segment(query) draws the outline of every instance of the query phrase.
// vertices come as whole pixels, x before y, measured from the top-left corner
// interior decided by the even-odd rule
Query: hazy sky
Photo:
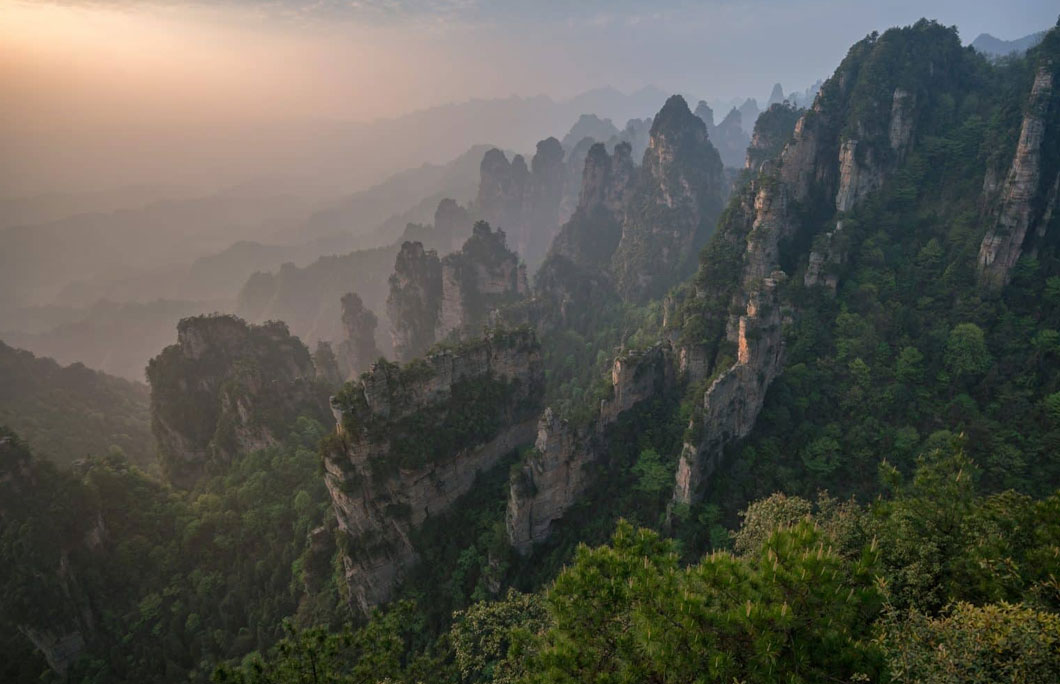
[[[168,0],[0,0],[0,138],[55,139],[88,136],[104,138],[131,129],[173,130],[203,124],[318,119],[366,120],[473,97],[545,94],[561,97],[608,84],[627,91],[648,84],[705,97],[766,96],[774,81],[799,90],[832,71],[850,45],[870,31],[911,22],[924,15],[958,26],[966,43],[983,31],[1011,39],[1056,23],[1056,0],[725,0],[642,2],[623,0],[358,0],[224,0],[184,3]]]

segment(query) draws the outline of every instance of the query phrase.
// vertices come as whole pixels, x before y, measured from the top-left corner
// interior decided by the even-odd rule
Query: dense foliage
[[[976,256],[991,215],[982,206],[988,170],[1001,173],[1011,160],[1036,59],[1060,59],[1060,29],[1026,58],[992,64],[961,45],[954,30],[926,21],[859,42],[843,62],[849,93],[833,78],[806,123],[830,121],[835,145],[863,133],[864,150],[890,165],[881,186],[848,212],[836,213],[834,192],[816,188],[798,209],[799,231],[778,247],[787,275],[778,295],[786,305],[785,364],[750,435],[730,447],[694,506],[673,503],[674,471],[709,382],[732,363],[737,347],[724,331],[743,270],[754,192],[739,192],[702,253],[698,277],[665,300],[642,301],[634,281],[641,264],[656,262],[653,227],[695,219],[690,235],[697,246],[713,226],[711,197],[686,197],[676,209],[661,199],[665,187],[711,176],[716,155],[698,126],[673,128],[673,144],[691,157],[685,176],[660,178],[660,187],[638,189],[632,212],[647,230],[623,251],[626,304],[610,289],[597,301],[560,295],[610,278],[551,259],[552,292],[567,310],[551,312],[542,341],[548,403],[579,428],[593,429],[617,347],[646,347],[662,336],[705,352],[709,372],[692,387],[674,382],[593,435],[606,448],[588,468],[590,485],[528,558],[509,548],[505,524],[510,456],[477,477],[469,492],[407,534],[420,563],[409,569],[390,604],[365,617],[348,613],[342,550],[372,556],[362,536],[332,529],[316,448],[328,430],[308,417],[284,425],[282,445],[235,456],[221,472],[183,493],[158,483],[113,452],[66,474],[39,462],[10,431],[0,432],[1,677],[36,677],[47,666],[28,644],[75,631],[85,636],[85,655],[67,669],[72,681],[205,679],[242,684],[399,682],[506,683],[609,682],[1051,682],[1060,677],[1060,214],[1031,239],[1008,287],[994,292],[976,283]],[[451,400],[421,410],[408,389],[434,376],[431,361],[377,365],[387,415],[370,413],[365,384],[350,383],[334,397],[346,433],[388,442],[393,458],[371,465],[377,470],[420,467],[482,440],[509,420],[513,387],[489,375],[453,384]],[[887,120],[897,80],[915,96],[916,141],[900,159],[887,151]],[[199,398],[178,391],[183,375],[175,362],[166,389],[179,409],[196,419]],[[805,280],[809,253],[823,254],[836,289]],[[673,100],[655,123],[663,133],[688,111]],[[765,124],[790,133],[794,112],[781,106]],[[1045,166],[1055,172],[1060,140],[1050,138]],[[651,296],[685,265],[679,263],[646,291]],[[212,440],[217,421],[203,420],[203,437]]]
[[[372,682],[384,677],[397,682],[720,682],[915,681],[936,683],[966,681],[1053,681],[1060,671],[1057,612],[1060,602],[1056,574],[1060,567],[1060,492],[1038,502],[1009,493],[983,497],[972,484],[975,468],[961,451],[945,450],[924,457],[908,485],[884,472],[892,493],[866,507],[821,496],[815,502],[778,495],[751,505],[734,535],[735,551],[714,551],[685,566],[675,542],[621,521],[609,543],[594,549],[581,544],[570,563],[547,589],[537,594],[508,593],[502,600],[478,603],[455,615],[451,629],[429,644],[416,635],[416,609],[401,602],[357,631],[327,635],[320,631],[292,632],[269,654],[217,672],[216,681]]]
[[[309,623],[331,621],[340,603],[329,581],[320,591],[332,593],[315,604],[303,585],[308,532],[323,523],[327,498],[319,471],[316,444],[325,431],[318,423],[304,418],[283,445],[250,454],[235,462],[226,474],[205,481],[188,493],[176,493],[114,455],[92,458],[74,474],[58,473],[23,450],[18,459],[4,455],[1,555],[5,560],[1,582],[3,633],[17,635],[16,624],[63,633],[80,630],[86,642],[86,656],[73,665],[68,675],[75,681],[160,681],[209,672],[214,662],[267,647],[283,635],[282,619],[301,610]],[[14,654],[29,645],[20,637],[5,641],[2,662],[13,668],[26,661]],[[35,678],[45,667],[37,661]]]
[[[64,367],[47,358],[36,358],[30,353],[12,348],[0,342],[0,424],[9,426],[32,444],[36,453],[64,466],[91,455],[101,456],[118,450],[143,470],[158,470],[151,437],[147,386],[91,370],[77,363]]]
[[[996,163],[998,145],[1012,152],[1021,114],[1015,105],[1028,90],[1032,76],[1029,60],[991,68],[979,57],[959,67],[964,85],[922,100],[921,141],[883,188],[842,219],[839,250],[846,258],[831,267],[840,281],[836,295],[803,286],[801,276],[789,280],[789,295],[799,314],[787,337],[788,366],[773,386],[752,437],[732,454],[733,467],[717,481],[711,497],[733,509],[779,488],[808,495],[823,487],[838,493],[872,494],[876,465],[882,452],[901,470],[909,472],[917,453],[962,434],[969,453],[982,466],[984,485],[991,490],[1013,488],[1042,496],[1060,481],[1060,465],[1054,457],[1060,447],[1060,427],[1049,407],[1060,387],[1057,338],[1060,321],[1060,221],[1057,217],[1017,266],[1012,284],[999,295],[976,286],[976,258],[986,223],[979,206],[984,169]]]

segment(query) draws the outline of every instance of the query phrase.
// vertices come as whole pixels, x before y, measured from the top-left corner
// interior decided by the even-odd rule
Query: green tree
[[[918,612],[890,614],[881,624],[878,641],[885,653],[892,681],[928,684],[990,684],[996,682],[1019,682],[1023,684],[1050,684],[1060,680],[1060,615],[1035,610],[1025,605],[1002,603],[977,606],[961,602],[951,607],[944,615],[933,618]]]
[[[984,333],[981,328],[973,323],[962,323],[955,326],[948,336],[944,356],[944,362],[947,368],[954,377],[959,378],[973,377],[978,376],[986,372],[991,364],[991,358],[986,345]]]

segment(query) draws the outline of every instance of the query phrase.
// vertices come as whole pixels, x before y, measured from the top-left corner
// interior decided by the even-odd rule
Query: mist
[[[650,85],[711,100],[765,96],[775,81],[800,90],[826,75],[852,41],[882,26],[910,23],[925,15],[959,27],[966,41],[985,31],[1012,38],[1049,26],[1056,12],[1051,3],[929,2],[866,3],[831,0],[785,3],[760,0],[753,2],[579,3],[572,9],[565,3],[430,3],[246,2],[199,3],[102,1],[12,2],[0,4],[0,98],[5,104],[0,115],[0,197],[46,192],[96,190],[133,183],[175,184],[201,190],[263,177],[301,178],[309,186],[355,190],[413,163],[444,162],[474,142],[519,146],[551,131],[483,131],[501,139],[459,139],[454,147],[417,145],[419,156],[414,160],[396,142],[365,131],[366,124],[428,108],[478,98],[544,95],[559,101],[605,85],[629,92]]]
[[[992,2],[854,3],[837,0],[668,2],[419,2],[193,2],[104,0],[8,1],[0,4],[0,332],[5,340],[65,362],[77,361],[140,381],[144,364],[181,316],[208,311],[235,312],[252,320],[285,319],[310,344],[339,335],[338,297],[350,288],[327,259],[374,260],[351,256],[359,250],[393,250],[411,225],[431,225],[438,202],[446,197],[468,207],[477,197],[481,156],[491,146],[531,159],[537,142],[553,136],[565,143],[575,189],[585,148],[574,150],[580,135],[643,137],[651,118],[671,93],[710,103],[717,123],[735,106],[745,113],[726,162],[739,168],[751,129],[777,83],[804,107],[853,42],[875,30],[929,16],[959,27],[965,43],[981,32],[1014,39],[1053,24],[1056,8],[1037,0],[1004,7]],[[379,271],[357,274],[378,298],[368,304],[381,313],[391,253],[385,251]],[[568,133],[582,115],[598,116],[611,129]],[[387,346],[386,324],[379,326],[380,345]]]

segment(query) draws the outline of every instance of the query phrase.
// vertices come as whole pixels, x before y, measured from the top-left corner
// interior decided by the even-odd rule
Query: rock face
[[[748,146],[749,138],[742,126],[742,116],[739,110],[734,108],[726,115],[720,124],[715,125],[713,111],[705,101],[700,101],[695,111],[695,115],[705,122],[709,139],[717,149],[725,167],[738,168],[743,165],[746,150]]]
[[[517,155],[509,162],[501,150],[491,149],[485,154],[481,166],[480,186],[475,206],[476,214],[487,222],[504,230],[509,237],[512,247],[532,268],[540,263],[548,247],[566,216],[561,212],[565,193],[569,184],[569,174],[564,161],[564,151],[558,140],[550,137],[539,142],[529,170],[522,155]]]
[[[388,304],[395,354],[399,360],[406,361],[421,355],[435,343],[449,337],[459,338],[471,334],[487,322],[492,311],[527,294],[528,288],[525,270],[514,253],[507,249],[504,230],[493,231],[486,222],[478,222],[461,250],[440,260],[434,250],[425,250],[419,242],[404,242],[390,279],[391,289]]]
[[[438,250],[443,254],[458,250],[470,234],[473,223],[471,216],[467,209],[449,197],[439,202],[434,215],[434,232]]]
[[[183,319],[178,326],[178,341],[149,362],[147,374],[151,389],[152,430],[157,441],[163,473],[176,486],[189,487],[214,467],[225,465],[237,454],[275,444],[285,436],[288,425],[302,413],[322,418],[326,415],[327,388],[316,382],[315,371],[309,352],[299,339],[289,334],[286,324],[275,322],[255,327],[232,315],[214,315]]]
[[[455,350],[434,354],[405,367],[377,362],[359,382],[348,384],[331,402],[338,422],[337,433],[324,452],[325,477],[340,532],[344,573],[352,603],[364,611],[387,599],[417,557],[409,534],[428,518],[445,512],[455,500],[469,491],[478,473],[488,469],[519,446],[532,442],[544,391],[544,374],[539,346],[532,331],[498,331]]]
[[[900,87],[893,90],[889,121],[886,134],[889,150],[881,154],[879,145],[865,147],[859,139],[849,138],[842,141],[840,152],[839,186],[836,193],[835,205],[838,211],[848,211],[862,198],[869,193],[879,189],[885,176],[901,162],[912,141],[916,97]]]
[[[344,377],[330,343],[325,341],[319,341],[312,355],[312,361],[315,368],[315,376],[318,381],[329,387],[338,387],[343,383]]]
[[[709,331],[705,339],[683,345],[677,356],[686,360],[691,383],[714,377],[704,393],[679,460],[673,500],[680,504],[692,503],[719,462],[726,446],[750,433],[769,387],[784,366],[783,324],[793,313],[780,292],[788,276],[781,268],[781,252],[797,233],[811,239],[814,246],[808,253],[787,255],[787,262],[805,266],[805,284],[836,287],[836,279],[825,266],[841,259],[835,236],[842,228],[841,220],[828,230],[827,221],[806,225],[804,216],[834,216],[853,209],[867,194],[879,188],[908,152],[915,138],[916,99],[901,81],[883,85],[862,74],[870,70],[860,68],[865,62],[888,58],[889,50],[908,39],[942,41],[933,35],[946,30],[926,24],[860,42],[824,87],[813,107],[800,117],[778,160],[761,162],[759,175],[746,186],[732,204],[703,261],[691,307]],[[945,33],[946,55],[959,56],[961,48],[953,34]],[[723,327],[717,317],[717,311],[729,311]],[[724,335],[715,347],[708,342],[716,334]],[[734,263],[740,268],[734,272],[720,265]],[[904,74],[905,78],[923,79],[923,74]],[[882,89],[887,93],[886,101],[876,101]],[[933,75],[932,65],[924,64],[921,69]],[[877,40],[891,43],[877,50]]]
[[[378,320],[374,313],[370,311],[356,293],[351,292],[342,297],[342,323],[346,334],[344,340],[339,343],[336,358],[342,378],[349,380],[357,376],[368,368],[370,364],[382,355],[375,342],[375,336]]]
[[[722,163],[717,151],[708,139],[705,123],[692,114],[683,98],[672,95],[653,121],[649,146],[644,155],[640,177],[624,219],[621,239],[613,257],[612,268],[620,293],[627,299],[638,301],[662,295],[672,285],[694,270],[696,254],[709,238],[721,209],[725,193]]]
[[[442,286],[441,263],[435,250],[425,250],[421,242],[404,242],[397,256],[393,272],[389,279],[390,293],[387,299],[387,311],[390,324],[395,357],[399,360],[408,360],[421,354],[435,342],[441,308]]]
[[[615,145],[614,154],[608,155],[605,145],[598,143],[592,145],[586,157],[578,206],[571,218],[561,229],[535,278],[535,299],[537,313],[534,322],[542,331],[558,327],[582,330],[592,325],[592,312],[603,310],[617,298],[610,270],[612,259],[622,234],[622,223],[636,179],[636,170],[631,159],[631,145],[622,142]]]
[[[579,266],[604,267],[609,264],[621,236],[621,224],[633,187],[635,171],[631,156],[631,147],[627,142],[615,145],[613,156],[608,154],[603,144],[597,142],[590,149],[586,157],[578,205],[574,215],[554,239],[549,257],[560,256]]]
[[[630,353],[615,359],[612,371],[613,398],[602,403],[598,416],[591,425],[577,430],[547,409],[537,425],[537,435],[534,449],[520,469],[514,472],[511,480],[506,522],[510,543],[521,554],[529,554],[533,545],[547,539],[553,522],[561,518],[591,482],[589,467],[605,456],[605,430],[623,413],[672,386],[675,379],[673,356],[669,344],[662,343],[644,352]]]
[[[1029,231],[1034,230],[1043,231],[1049,222],[1057,200],[1057,185],[1060,181],[1054,160],[1052,165],[1053,179],[1043,173],[1043,152],[1047,136],[1057,137],[1058,131],[1048,131],[1048,122],[1055,119],[1059,98],[1056,92],[1056,73],[1060,66],[1043,63],[1038,69],[1030,93],[1015,154],[996,205],[991,206],[994,218],[994,226],[983,239],[978,256],[978,275],[981,285],[992,288],[999,288],[1009,283],[1012,268],[1018,260]]]

